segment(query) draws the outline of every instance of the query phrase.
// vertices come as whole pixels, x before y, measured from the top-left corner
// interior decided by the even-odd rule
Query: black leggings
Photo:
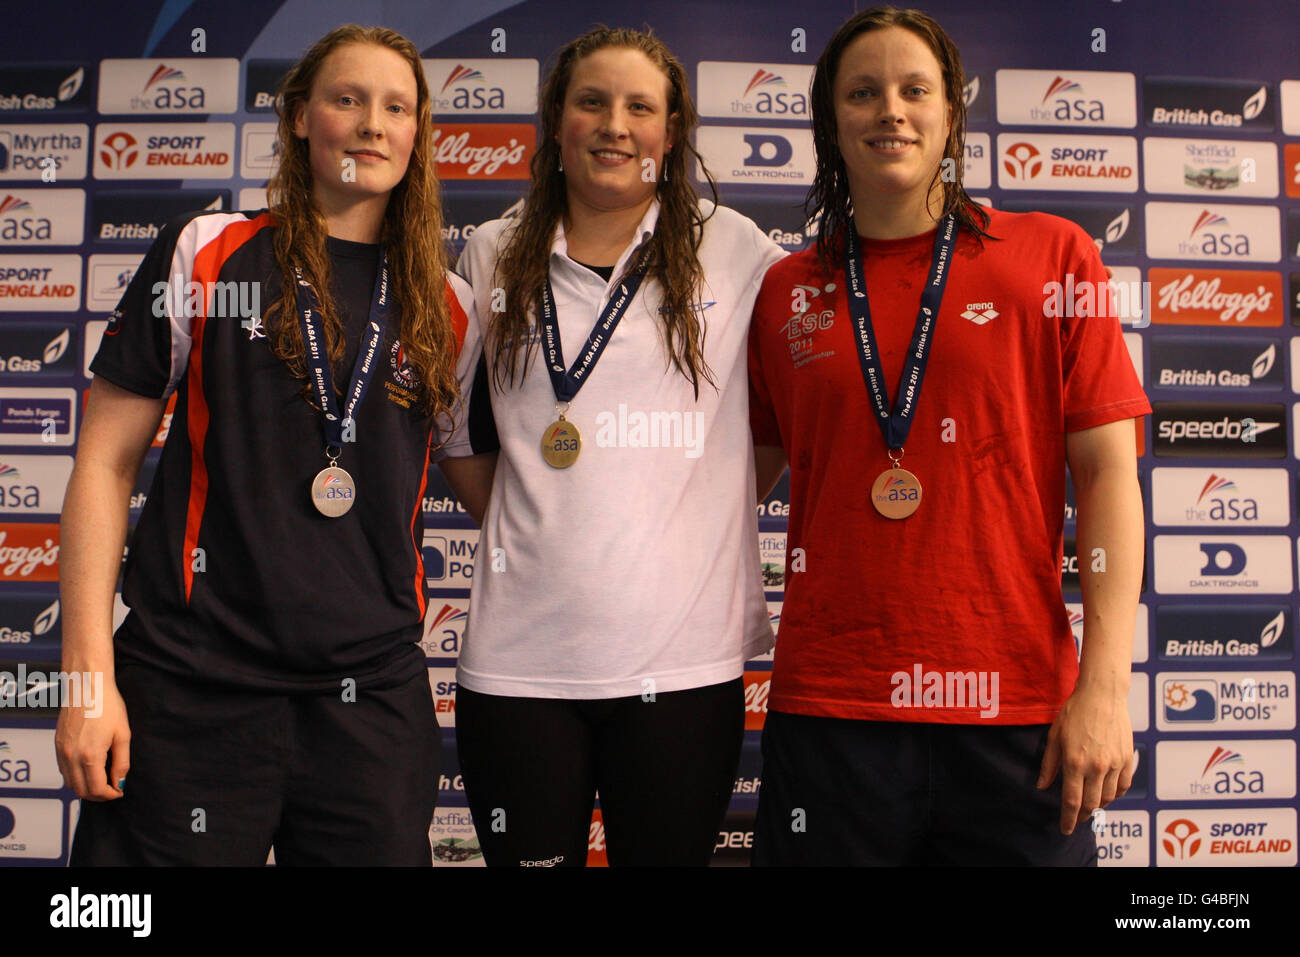
[[[486,862],[491,866],[585,866],[595,793],[599,791],[610,865],[708,865],[732,793],[744,731],[743,681],[739,678],[722,684],[656,695],[651,702],[640,697],[588,700],[495,696],[458,688],[456,738],[467,797]]]

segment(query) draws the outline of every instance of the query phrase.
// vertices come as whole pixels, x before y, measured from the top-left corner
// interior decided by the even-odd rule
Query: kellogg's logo
[[[1223,326],[1282,326],[1284,297],[1281,272],[1244,270],[1178,269],[1153,267],[1149,271],[1149,279],[1155,292],[1151,321],[1157,324],[1181,324]]]
[[[771,671],[745,671],[744,676],[745,730],[758,730],[763,728],[767,712],[767,704],[771,682]]]
[[[535,128],[528,124],[450,124],[442,123],[432,131],[439,179],[464,180],[528,180],[530,175],[529,164],[535,146]]]

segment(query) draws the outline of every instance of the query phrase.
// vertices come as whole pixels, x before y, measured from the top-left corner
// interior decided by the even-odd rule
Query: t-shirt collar
[[[633,241],[623,252],[614,268],[613,276],[616,278],[621,276],[630,257],[653,235],[660,210],[660,203],[656,196],[638,224],[636,235]],[[568,258],[567,243],[562,218],[557,224],[551,251],[552,257],[558,256]]]

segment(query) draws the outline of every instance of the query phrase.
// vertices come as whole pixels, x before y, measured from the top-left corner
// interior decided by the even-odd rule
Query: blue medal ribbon
[[[614,331],[629,307],[646,273],[645,268],[640,268],[624,277],[602,311],[579,356],[566,371],[564,362],[552,288],[548,277],[542,291],[541,323],[543,332],[543,342],[548,371],[557,402],[569,402],[574,398],[588,377],[612,337]]]
[[[351,382],[345,395],[344,415],[340,418],[338,405],[333,388],[332,373],[328,357],[324,332],[318,325],[319,302],[310,283],[304,279],[298,266],[293,266],[299,289],[299,315],[305,346],[309,376],[324,414],[324,429],[328,455],[333,459],[342,451],[344,424],[350,421],[355,422],[354,416],[375,374],[376,360],[389,317],[388,274],[386,253],[381,256],[380,266],[373,293],[367,328],[359,347],[353,369]]]
[[[935,324],[943,295],[958,230],[955,218],[950,214],[941,221],[937,231],[929,270],[908,355],[903,368],[898,396],[891,414],[883,366],[874,335],[857,232],[851,223],[847,231],[846,254],[847,294],[850,312],[856,331],[856,341],[861,368],[887,447],[891,450],[902,449],[910,432],[932,344]]]

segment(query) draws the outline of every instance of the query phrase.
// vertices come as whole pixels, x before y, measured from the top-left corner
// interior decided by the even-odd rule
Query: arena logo
[[[963,186],[969,189],[984,189],[990,187],[992,180],[991,141],[988,134],[967,132],[964,143]]]
[[[1158,535],[1154,537],[1155,589],[1158,594],[1288,594],[1291,590],[1292,572],[1291,539],[1283,535],[1259,535],[1230,539],[1208,536],[1182,535]]]
[[[1270,198],[1278,196],[1278,167],[1276,147],[1271,143],[1255,141],[1196,140],[1147,137],[1143,145],[1146,190],[1151,193],[1164,193],[1197,195],[1230,193],[1237,197]]]
[[[1295,796],[1296,745],[1294,741],[1160,741],[1156,743],[1157,797],[1162,800],[1238,800],[1287,799]]]
[[[0,180],[37,180],[61,182],[86,178],[88,127],[84,124],[51,125],[47,124],[17,125],[9,124],[0,129]]]
[[[1238,206],[1152,202],[1145,205],[1147,257],[1158,259],[1179,259],[1276,262],[1281,258],[1280,213],[1275,206]]]
[[[1294,866],[1296,862],[1296,810],[1292,808],[1252,808],[1248,809],[1179,809],[1158,811],[1156,828],[1160,838],[1158,864],[1162,866]]]
[[[1295,726],[1295,673],[1286,671],[1217,673],[1161,672],[1155,679],[1162,703],[1157,712],[1157,728],[1162,731],[1194,731],[1200,728],[1231,730],[1292,730]]]
[[[199,211],[219,211],[231,208],[229,190],[109,190],[96,192],[92,200],[92,236],[100,242],[118,242],[138,245],[151,242],[157,238],[163,226],[172,219],[185,213]]]
[[[738,62],[700,61],[697,74],[697,88],[700,92],[699,115],[709,117],[743,117],[763,119],[805,119],[809,116],[808,91],[811,85],[813,68],[809,65]]]
[[[1155,324],[1259,326],[1281,326],[1284,299],[1281,273],[1272,271],[1237,270],[1181,269],[1154,267],[1149,270],[1149,281],[1156,292],[1152,320]]]
[[[159,114],[164,113],[219,114],[236,112],[238,100],[237,96],[239,61],[233,58],[205,58],[136,59],[108,59],[101,61],[98,107],[101,114]]]
[[[1076,71],[1065,74],[1050,70],[1001,69],[996,72],[998,122],[1003,125],[1071,126],[1133,128],[1136,124],[1135,74],[1122,72]]]
[[[83,240],[83,226],[85,215],[85,191],[80,189],[0,191],[0,244],[20,244],[26,246],[58,245],[69,246],[80,245]]]
[[[1161,605],[1156,612],[1156,623],[1161,658],[1169,660],[1206,660],[1217,659],[1239,661],[1245,658],[1290,660],[1295,652],[1289,609],[1277,606],[1215,605],[1211,606],[1199,605]]]
[[[1286,420],[1285,407],[1280,404],[1252,403],[1172,402],[1158,401],[1153,404],[1154,455],[1163,457],[1285,458],[1287,453]]]
[[[1275,111],[1266,83],[1231,80],[1191,80],[1179,78],[1145,77],[1143,85],[1147,121],[1150,126],[1167,127],[1179,126],[1250,131],[1272,131],[1275,127]]]
[[[439,179],[524,180],[529,178],[528,164],[534,151],[536,130],[531,124],[449,124],[443,123],[434,128],[432,135]]]
[[[223,179],[233,176],[235,129],[234,123],[138,124],[98,124],[95,133],[95,177],[102,179]]]
[[[1152,519],[1155,524],[1169,526],[1197,526],[1220,525],[1239,527],[1285,527],[1290,522],[1289,475],[1285,469],[1232,469],[1176,468],[1160,467],[1152,471]]]
[[[0,67],[0,112],[19,112],[54,113],[81,111],[87,108],[84,66],[70,64],[62,65],[39,65],[25,64],[20,67]]]
[[[1206,390],[1279,390],[1284,386],[1281,363],[1277,362],[1276,342],[1254,340],[1225,342],[1221,344],[1170,339],[1155,339],[1152,343],[1153,384],[1163,388],[1182,388]]]
[[[1032,189],[1074,191],[1135,192],[1137,188],[1137,143],[1134,137],[999,134],[997,147],[1002,158],[998,184],[1005,189]]]
[[[780,129],[745,127],[701,127],[697,136],[697,146],[707,167],[720,183],[749,183],[779,185],[806,185],[812,182],[815,166],[811,131],[807,129]],[[697,169],[697,176],[703,180],[703,169]]]

